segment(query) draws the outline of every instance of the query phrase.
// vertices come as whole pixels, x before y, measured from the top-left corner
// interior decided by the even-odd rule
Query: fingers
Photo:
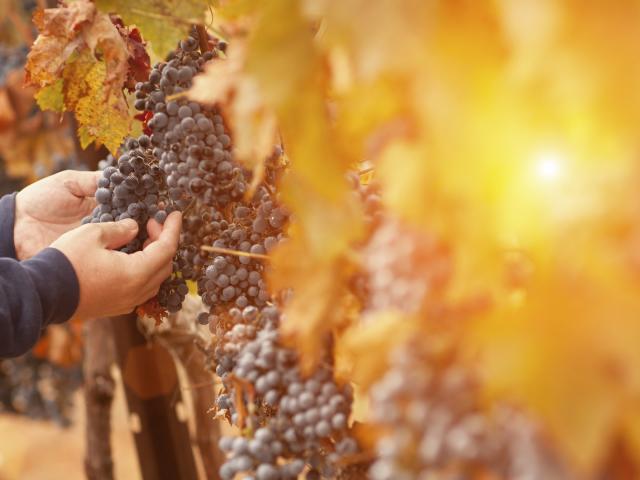
[[[174,212],[167,217],[161,232],[156,241],[149,243],[143,251],[135,253],[129,256],[141,263],[139,267],[149,275],[153,274],[170,263],[176,252],[178,245],[182,221],[182,217],[180,212]]]
[[[138,224],[132,219],[127,219],[116,222],[105,222],[107,223],[92,224],[96,227],[100,229],[100,243],[105,247],[109,249],[114,249],[122,247],[131,241],[136,237],[138,230]]]
[[[148,238],[144,243],[143,248],[145,248],[151,243],[157,240],[162,232],[163,226],[153,219],[150,219],[147,224],[147,228]]]
[[[91,197],[94,195],[97,188],[97,183],[102,174],[100,171],[68,171],[62,172],[65,176],[64,185],[73,195],[80,198]]]
[[[81,199],[81,204],[78,210],[81,215],[80,221],[84,216],[89,215],[97,205],[95,198],[91,197],[85,197]]]

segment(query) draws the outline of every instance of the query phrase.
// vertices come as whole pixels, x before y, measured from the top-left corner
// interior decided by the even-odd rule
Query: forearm
[[[47,248],[31,259],[21,262],[8,258],[0,258],[0,357],[17,356],[29,350],[37,341],[43,328],[52,323],[64,322],[72,316],[78,306],[79,290],[77,277],[73,268],[67,258],[59,250]]]
[[[17,258],[14,241],[15,202],[16,194],[6,195],[0,199],[0,258],[6,257],[14,259]]]

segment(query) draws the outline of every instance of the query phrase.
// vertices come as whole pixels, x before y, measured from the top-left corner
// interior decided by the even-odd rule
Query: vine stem
[[[269,260],[268,255],[247,252],[224,248],[220,247],[216,247],[203,245],[201,249],[208,252],[227,254],[231,255],[248,257],[253,258],[264,260]]]

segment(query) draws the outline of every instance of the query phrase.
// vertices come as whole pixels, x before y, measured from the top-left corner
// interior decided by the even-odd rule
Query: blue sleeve
[[[0,198],[0,258],[4,257],[17,258],[14,242],[13,233],[15,210],[15,201],[16,193]]]
[[[15,259],[15,249],[13,239],[13,223],[15,196],[0,198],[0,358],[21,355],[34,346],[40,336],[42,329],[52,323],[60,323],[69,319],[76,310],[79,299],[79,286],[77,276],[70,262],[62,252],[53,248],[46,248],[31,259],[20,262]]]

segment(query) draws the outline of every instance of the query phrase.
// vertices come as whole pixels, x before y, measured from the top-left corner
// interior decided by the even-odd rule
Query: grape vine
[[[231,137],[219,108],[190,101],[182,95],[191,85],[194,75],[201,71],[205,63],[217,59],[226,46],[215,39],[209,40],[210,50],[201,51],[196,33],[188,37],[163,61],[152,68],[148,81],[136,84],[135,105],[145,130],[141,137],[126,139],[117,158],[111,156],[100,163],[103,170],[96,194],[98,205],[86,222],[108,222],[131,218],[140,225],[138,236],[121,250],[128,253],[140,250],[147,239],[146,224],[151,218],[162,224],[170,212],[177,210],[183,212],[183,228],[172,276],[164,282],[157,297],[158,306],[169,313],[179,311],[188,290],[186,281],[193,281],[207,311],[200,313],[196,321],[209,327],[217,340],[210,350],[216,374],[222,379],[223,389],[218,401],[217,412],[244,430],[242,437],[222,439],[220,446],[230,457],[220,470],[221,478],[230,479],[237,473],[249,474],[260,480],[296,478],[305,468],[309,469],[308,478],[318,475],[328,479],[336,473],[340,459],[358,452],[357,442],[349,433],[349,420],[352,397],[349,385],[339,386],[334,380],[330,359],[306,379],[299,370],[297,353],[281,344],[278,331],[280,316],[277,299],[268,292],[265,275],[268,254],[285,239],[289,213],[278,199],[278,181],[287,170],[282,150],[278,145],[266,161],[264,177],[252,193],[248,191],[253,175],[234,160]],[[144,308],[157,315],[157,309],[148,305]]]

